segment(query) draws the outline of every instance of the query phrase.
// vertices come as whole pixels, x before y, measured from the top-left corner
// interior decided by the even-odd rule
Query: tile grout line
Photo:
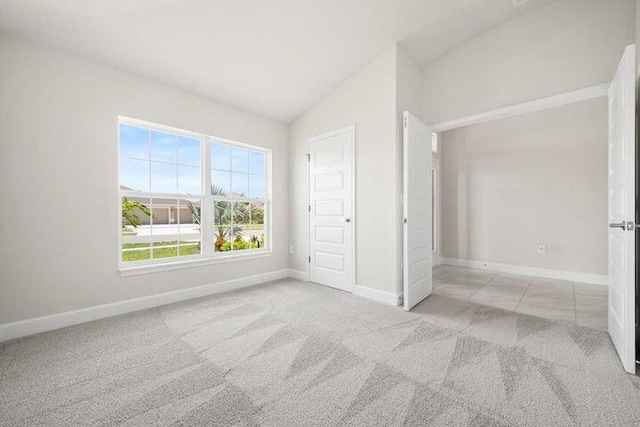
[[[472,292],[472,293],[465,296],[460,295],[451,297],[466,301],[476,303],[472,298],[479,293],[487,288],[495,279],[501,275],[499,272],[491,271],[491,276],[487,281]],[[500,308],[519,313],[517,310],[524,300],[535,279],[538,278],[535,276],[529,276],[530,278],[528,283],[513,309],[509,309],[485,301],[480,303],[488,306]],[[574,312],[574,318],[573,325],[579,325],[577,321],[577,289],[576,282],[572,281],[564,281],[572,283],[573,289],[572,293]],[[538,316],[553,320],[562,320],[552,317],[547,317],[547,315],[542,315],[538,314]],[[559,299],[553,296],[543,297],[546,298],[550,298],[554,300]],[[458,275],[462,269],[457,268]],[[572,321],[563,320],[570,323]],[[455,285],[453,282],[451,285]]]
[[[481,286],[475,291],[470,295],[467,298],[469,301],[474,302],[470,299],[481,290],[486,287],[489,283],[493,281],[493,279],[499,275],[500,274],[494,274],[488,281]]]

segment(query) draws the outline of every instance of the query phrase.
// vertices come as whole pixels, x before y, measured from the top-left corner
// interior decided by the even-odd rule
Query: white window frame
[[[267,257],[272,255],[271,231],[272,205],[271,201],[272,187],[272,151],[269,149],[226,139],[122,116],[118,116],[118,210],[117,214],[118,246],[117,254],[118,258],[118,267],[121,275],[126,276],[193,267],[203,265],[218,264],[249,259]],[[131,191],[120,189],[120,135],[119,128],[121,124],[129,125],[143,128],[197,139],[201,140],[201,154],[202,194],[196,195]],[[122,198],[127,196],[144,197],[185,198],[194,198],[199,197],[201,201],[201,254],[194,255],[126,262],[122,262],[122,234],[121,230],[122,214]],[[265,195],[263,199],[213,196],[210,191],[211,185],[211,146],[213,142],[262,152],[265,156]],[[264,203],[264,223],[265,247],[258,249],[248,249],[224,252],[214,252],[214,201],[221,200],[239,202],[257,202]]]

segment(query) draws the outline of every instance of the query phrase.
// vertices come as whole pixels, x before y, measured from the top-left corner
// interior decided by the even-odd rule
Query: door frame
[[[435,209],[433,209],[434,215],[434,221],[433,238],[435,241],[435,249],[432,253],[432,268],[438,265],[440,265],[442,256],[441,223],[442,220],[441,215],[442,192],[441,191],[441,174],[440,159],[438,158],[432,157],[432,167],[435,171],[435,186],[432,182],[433,189],[435,192],[434,204],[435,202]]]
[[[351,179],[352,183],[351,194],[351,222],[352,226],[351,239],[351,246],[352,268],[350,292],[353,293],[356,286],[356,272],[357,268],[356,255],[356,242],[357,222],[356,199],[356,126],[353,124],[317,135],[306,139],[307,148],[306,153],[307,160],[306,187],[307,196],[306,198],[307,212],[306,219],[307,253],[309,260],[311,256],[311,227],[310,196],[311,192],[310,163],[311,144],[335,136],[343,134],[350,134],[351,150]],[[310,282],[310,262],[307,262],[306,274],[307,282]]]

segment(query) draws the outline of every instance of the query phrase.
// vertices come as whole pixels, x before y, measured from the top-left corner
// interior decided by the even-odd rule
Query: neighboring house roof
[[[179,203],[180,208],[184,208],[188,207],[188,202],[192,203],[196,207],[200,207],[200,200],[176,199],[154,198],[152,205],[154,207],[176,207]],[[134,200],[139,201],[142,203],[149,203],[149,198],[130,198],[130,200]],[[146,199],[146,202],[143,200]]]
[[[145,204],[151,204],[155,207],[175,207],[178,203],[182,209],[182,207],[187,207],[189,202],[198,208],[200,205],[200,199],[197,197],[193,199],[181,198],[163,198],[153,197],[153,203],[150,202],[151,197],[141,196],[133,196],[127,195],[127,199]]]

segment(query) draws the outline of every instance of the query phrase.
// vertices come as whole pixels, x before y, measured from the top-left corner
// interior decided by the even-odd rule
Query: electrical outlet
[[[545,254],[547,251],[546,244],[544,243],[538,243],[537,246],[537,253],[540,254]]]

